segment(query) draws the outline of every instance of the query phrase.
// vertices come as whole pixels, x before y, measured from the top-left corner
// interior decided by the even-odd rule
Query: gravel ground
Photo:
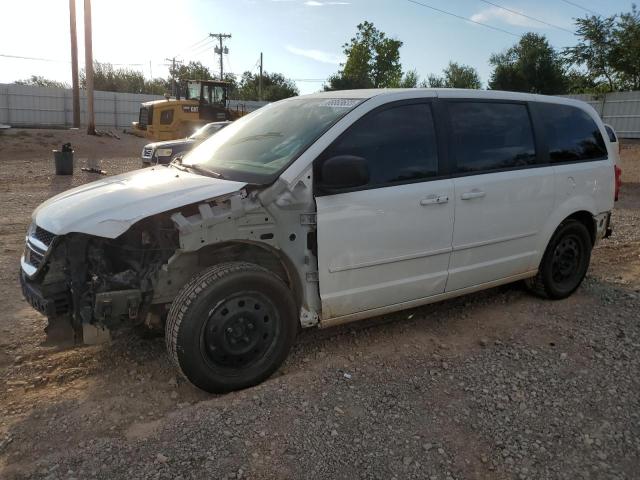
[[[220,396],[205,395],[177,376],[165,355],[163,340],[125,332],[106,345],[82,347],[48,345],[42,331],[45,321],[21,300],[16,279],[17,261],[31,210],[45,198],[67,187],[47,171],[48,154],[37,146],[42,130],[22,140],[37,144],[28,155],[16,144],[14,156],[0,136],[0,195],[4,211],[0,212],[0,294],[5,301],[0,316],[0,381],[6,386],[0,393],[0,478],[198,479],[203,478],[292,478],[575,479],[638,479],[640,447],[640,144],[623,149],[624,190],[615,212],[615,234],[596,248],[586,282],[570,299],[553,303],[532,297],[515,284],[449,301],[328,330],[303,331],[283,368],[273,378],[255,388]],[[100,150],[103,167],[111,173],[134,168],[142,141],[134,138],[110,139],[97,146],[77,136],[76,152]],[[85,174],[74,176],[72,183],[81,183],[96,177]],[[51,142],[65,139],[66,133],[54,132]]]

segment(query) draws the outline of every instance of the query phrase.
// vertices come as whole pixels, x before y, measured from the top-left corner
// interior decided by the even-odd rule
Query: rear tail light
[[[614,165],[615,179],[615,181],[614,200],[617,201],[619,197],[619,194],[622,183],[621,174],[621,169],[618,165]]]

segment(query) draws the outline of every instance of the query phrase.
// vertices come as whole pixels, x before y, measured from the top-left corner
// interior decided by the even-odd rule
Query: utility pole
[[[176,67],[176,63],[180,63],[180,61],[176,62],[176,58],[174,57],[172,58],[165,58],[165,61],[169,61],[171,62],[171,66],[172,88],[172,92],[173,96],[177,99],[179,99],[179,96],[177,94],[177,85],[175,77]]]
[[[228,48],[226,47],[223,48],[223,39],[231,38],[231,34],[215,33],[216,34],[210,33],[209,36],[218,39],[219,43],[219,47],[215,47],[215,53],[220,54],[220,80],[223,80],[223,54],[228,54]]]
[[[261,51],[260,56],[259,76],[258,97],[259,101],[262,101],[262,87],[263,67],[263,54]]]
[[[92,135],[96,135],[95,126],[94,99],[94,74],[93,67],[92,44],[92,32],[91,9],[91,0],[84,0],[84,18],[85,40],[85,66],[86,78],[87,100],[87,134]]]
[[[72,72],[72,90],[73,112],[73,128],[80,128],[80,103],[79,92],[78,69],[77,31],[76,26],[76,0],[69,0],[70,24],[71,50]]]

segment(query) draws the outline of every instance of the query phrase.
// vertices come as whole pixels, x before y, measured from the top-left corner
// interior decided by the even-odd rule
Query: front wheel
[[[557,299],[563,299],[572,294],[581,284],[589,267],[592,245],[591,237],[586,227],[579,221],[570,219],[561,224],[552,237],[545,252],[539,268],[538,274],[534,277],[525,281],[528,288],[535,293],[546,298]]]
[[[174,362],[192,384],[208,392],[221,393],[253,386],[268,378],[284,361],[295,339],[297,328],[296,308],[292,293],[280,278],[260,266],[248,263],[234,262],[216,265],[196,275],[180,292],[170,308],[165,329],[167,349]]]

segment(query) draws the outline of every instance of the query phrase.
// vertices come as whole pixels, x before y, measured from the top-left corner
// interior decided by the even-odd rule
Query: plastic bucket
[[[55,171],[56,175],[72,175],[74,170],[73,159],[73,151],[68,152],[56,150],[53,150],[54,156],[55,167]]]

